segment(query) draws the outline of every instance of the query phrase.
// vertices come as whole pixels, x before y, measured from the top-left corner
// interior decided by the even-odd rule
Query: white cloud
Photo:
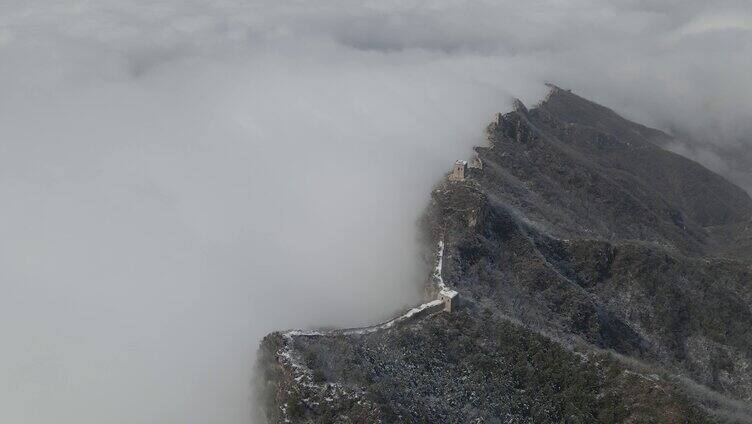
[[[709,13],[701,3],[672,8],[645,2],[430,2],[174,1],[32,1],[3,1],[0,12],[0,194],[4,200],[0,213],[0,333],[6,335],[0,358],[0,419],[4,422],[242,423],[250,417],[250,371],[258,339],[271,329],[311,325],[353,325],[376,320],[417,301],[423,270],[416,264],[414,222],[428,199],[430,189],[455,158],[468,156],[492,113],[507,108],[512,95],[532,104],[544,94],[543,81],[552,80],[649,124],[683,131],[729,149],[742,149],[749,130],[750,35],[735,26],[733,37],[708,16],[726,16],[744,6],[728,3]],[[698,157],[711,158],[721,167],[727,164],[702,150]]]

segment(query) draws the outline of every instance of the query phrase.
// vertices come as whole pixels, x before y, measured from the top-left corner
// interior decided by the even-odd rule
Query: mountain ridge
[[[667,422],[747,422],[752,419],[752,331],[746,328],[752,317],[752,251],[735,229],[750,222],[752,200],[744,191],[696,163],[658,147],[672,136],[623,119],[611,110],[552,85],[549,96],[529,111],[521,102],[487,126],[489,147],[475,147],[479,167],[470,167],[461,181],[444,180],[434,189],[421,226],[429,252],[440,242],[445,244],[443,276],[460,294],[464,307],[458,311],[429,315],[395,328],[368,335],[284,338],[281,333],[272,333],[262,343],[259,362],[261,393],[269,422],[465,422],[475,419],[487,422],[643,422],[652,418]],[[304,388],[278,358],[283,343],[288,343],[319,383]],[[470,378],[480,371],[478,365],[497,377],[491,385]],[[546,361],[532,345],[556,356],[558,361]],[[713,396],[687,389],[692,385],[707,386]],[[441,408],[441,400],[453,399],[454,408]],[[510,374],[505,371],[512,363],[522,368]],[[528,392],[538,389],[549,394],[543,398]],[[403,339],[422,341],[417,349]],[[525,387],[521,393],[510,391],[516,384]],[[426,389],[427,377],[438,384]],[[663,409],[676,414],[661,415]]]

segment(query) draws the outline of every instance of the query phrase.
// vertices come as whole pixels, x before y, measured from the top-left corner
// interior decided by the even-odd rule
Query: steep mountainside
[[[459,293],[459,305],[450,312],[433,311],[386,329],[365,333],[272,333],[262,343],[259,364],[260,393],[269,422],[426,422],[449,423],[486,422],[752,422],[752,211],[752,201],[747,193],[696,163],[658,147],[671,141],[669,135],[623,119],[608,109],[553,86],[543,103],[530,110],[517,101],[512,112],[499,116],[488,128],[489,146],[476,147],[478,167],[468,167],[465,178],[444,180],[436,187],[421,226],[432,251],[441,245],[439,277]]]

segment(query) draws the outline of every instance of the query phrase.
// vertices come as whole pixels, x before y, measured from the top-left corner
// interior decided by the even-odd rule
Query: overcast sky
[[[662,1],[350,1],[5,0],[0,3],[0,336],[0,423],[198,423],[237,424],[251,422],[251,371],[259,338],[273,329],[327,325],[351,326],[373,322],[420,300],[418,287],[425,275],[416,255],[415,224],[433,186],[456,158],[468,158],[493,112],[508,110],[512,96],[532,105],[546,93],[542,82],[551,81],[602,103],[635,120],[697,140],[694,144],[677,143],[676,149],[752,188],[742,157],[752,130],[752,9],[748,2]]]

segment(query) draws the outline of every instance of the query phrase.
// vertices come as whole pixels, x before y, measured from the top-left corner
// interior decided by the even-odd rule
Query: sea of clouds
[[[0,423],[249,423],[254,415],[251,392],[253,362],[260,337],[276,329],[325,325],[350,326],[377,321],[418,301],[426,269],[418,258],[415,225],[434,185],[455,159],[469,157],[472,146],[483,142],[483,129],[494,112],[507,110],[514,96],[532,105],[546,93],[542,82],[550,81],[609,106],[628,117],[683,136],[674,148],[752,189],[748,146],[752,129],[752,12],[747,2],[654,1],[468,1],[114,0],[5,0],[0,3],[0,331]]]

